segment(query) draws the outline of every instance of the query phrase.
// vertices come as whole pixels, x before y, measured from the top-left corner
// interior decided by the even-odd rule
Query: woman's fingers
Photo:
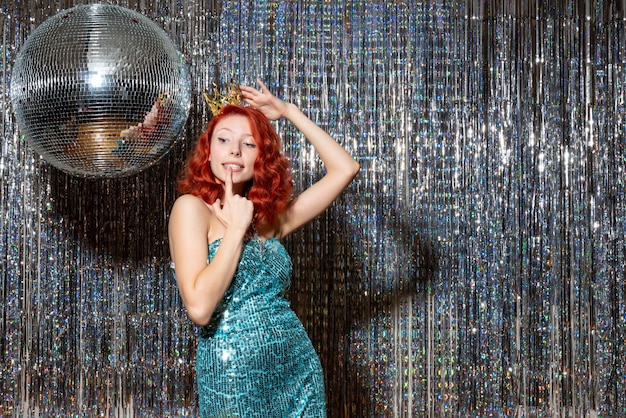
[[[265,84],[259,78],[256,79],[257,83],[261,86],[261,94],[263,91],[268,92],[269,90]]]
[[[233,196],[233,172],[232,168],[227,167],[226,169],[225,184],[225,189],[224,200],[226,201],[232,198]]]

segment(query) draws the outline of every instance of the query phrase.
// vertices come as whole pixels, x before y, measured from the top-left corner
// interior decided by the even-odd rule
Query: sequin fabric
[[[215,312],[209,324],[200,330],[196,362],[196,370],[201,417],[210,417],[325,417],[325,397],[322,367],[313,346],[301,322],[291,308],[286,296],[291,277],[291,259],[280,241],[274,238],[264,241],[254,238],[245,243],[238,269],[231,285]],[[209,245],[209,261],[215,255],[221,241],[217,240]]]

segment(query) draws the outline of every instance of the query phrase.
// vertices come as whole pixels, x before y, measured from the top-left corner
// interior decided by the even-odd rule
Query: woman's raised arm
[[[283,214],[279,215],[280,225],[279,236],[284,236],[308,222],[323,212],[341,193],[349,184],[359,171],[360,167],[358,162],[338,143],[325,131],[303,114],[297,106],[283,101],[274,96],[261,81],[257,80],[263,91],[247,86],[241,86],[242,95],[245,101],[265,114],[268,119],[273,120],[283,117],[290,121],[306,138],[313,146],[324,164],[326,172],[322,178],[295,198]]]

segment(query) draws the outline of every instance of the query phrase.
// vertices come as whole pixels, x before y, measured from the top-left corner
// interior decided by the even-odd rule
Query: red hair
[[[210,153],[210,143],[216,124],[223,119],[231,115],[242,115],[248,119],[251,131],[259,151],[255,161],[253,178],[244,189],[244,193],[249,200],[253,202],[255,214],[253,223],[257,226],[263,224],[271,225],[275,223],[277,214],[283,211],[291,200],[293,188],[293,181],[289,171],[289,162],[281,153],[280,137],[264,114],[254,108],[237,105],[228,105],[222,109],[218,115],[212,119],[209,125],[199,138],[194,149],[189,156],[178,183],[178,191],[182,194],[192,194],[211,204],[218,198],[222,199],[224,191],[223,183],[216,178],[210,167],[209,161]]]

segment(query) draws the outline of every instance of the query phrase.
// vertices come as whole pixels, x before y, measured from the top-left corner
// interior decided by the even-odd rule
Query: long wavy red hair
[[[213,118],[207,128],[198,139],[194,149],[189,156],[178,181],[178,191],[182,194],[192,194],[211,204],[218,198],[222,199],[224,191],[223,183],[216,178],[210,167],[209,159],[210,155],[210,143],[216,124],[223,119],[232,115],[243,115],[248,119],[251,131],[259,151],[255,161],[253,178],[244,189],[246,197],[253,202],[255,214],[253,223],[257,226],[264,224],[271,225],[275,223],[277,215],[284,210],[291,200],[293,189],[293,182],[289,169],[289,162],[281,152],[280,138],[270,122],[261,112],[253,108],[239,105],[228,105],[222,109],[218,116]]]

